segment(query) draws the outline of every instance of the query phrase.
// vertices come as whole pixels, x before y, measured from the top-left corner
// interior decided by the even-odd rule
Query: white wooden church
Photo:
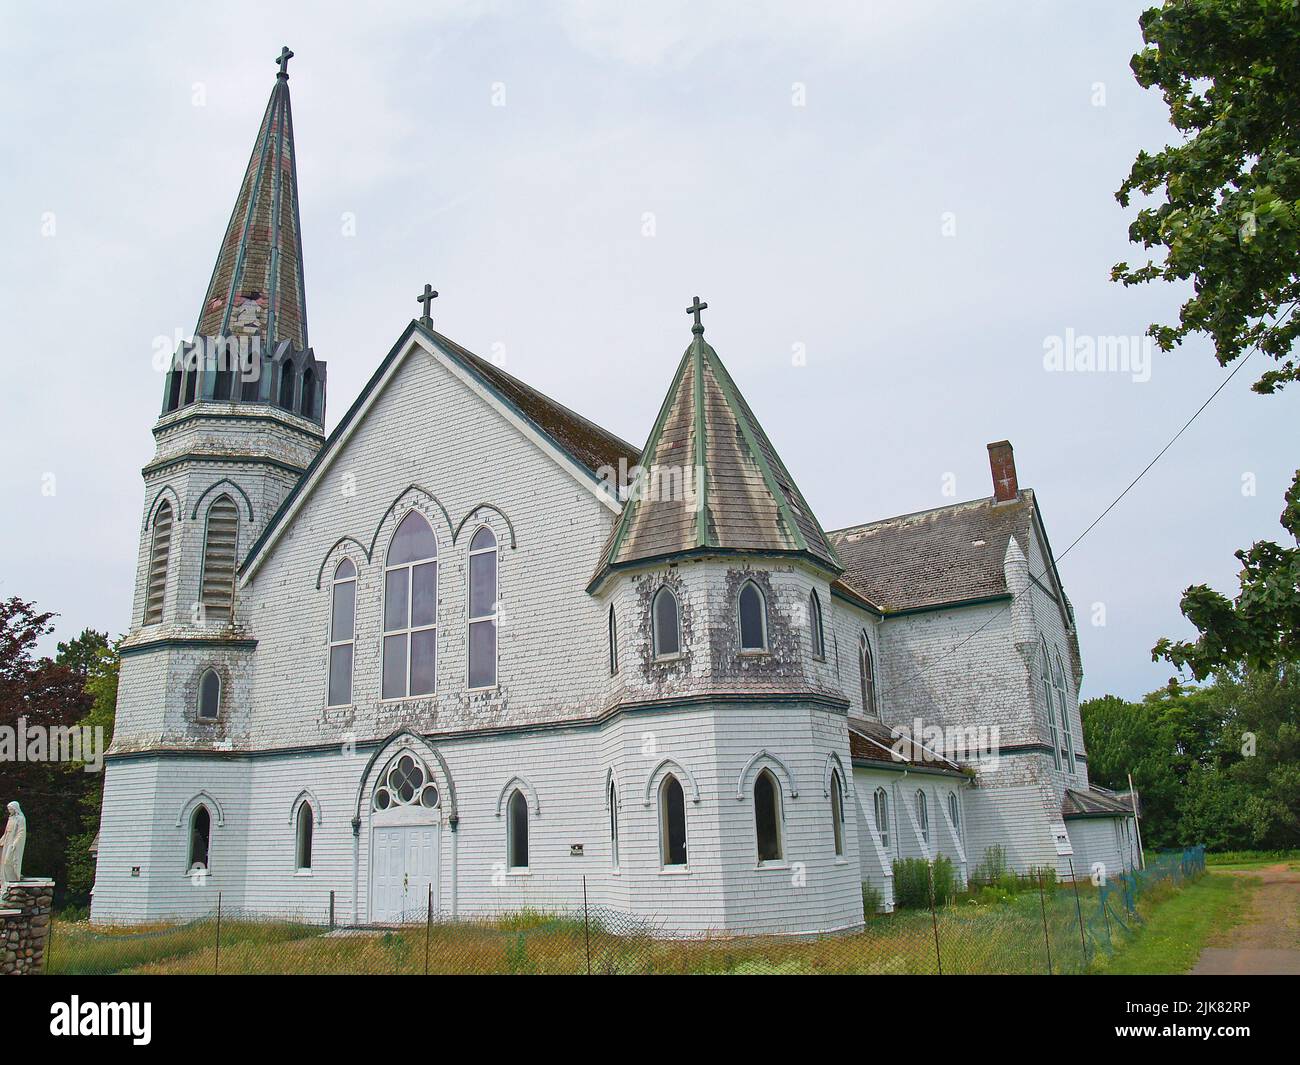
[[[194,341],[181,347],[168,374],[145,484],[131,630],[124,642],[115,737],[108,757],[92,918],[133,923],[211,912],[220,890],[225,908],[325,920],[366,924],[424,917],[428,905],[444,918],[572,909],[589,904],[651,919],[669,932],[815,932],[860,925],[865,882],[891,907],[893,860],[947,856],[964,879],[998,846],[1014,869],[1054,865],[1062,876],[1131,867],[1137,851],[1129,806],[1090,784],[1076,700],[1082,673],[1075,628],[1034,492],[1019,487],[1010,444],[991,444],[992,496],[826,533],[772,443],[799,427],[759,421],[705,335],[697,298],[686,352],[663,369],[668,393],[643,450],[623,441],[435,331],[428,313],[406,326],[333,431],[324,435],[327,371],[309,343],[286,49],[200,310]]]

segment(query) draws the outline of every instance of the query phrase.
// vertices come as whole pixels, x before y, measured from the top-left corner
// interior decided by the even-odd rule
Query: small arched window
[[[331,707],[351,704],[354,654],[356,583],[356,567],[349,558],[343,558],[334,571],[331,587],[329,645],[328,685],[327,702]]]
[[[1061,734],[1063,742],[1064,769],[1072,775],[1076,767],[1074,753],[1073,734],[1069,724],[1068,699],[1064,672],[1061,656],[1057,652],[1053,662],[1053,676]]]
[[[738,605],[739,612],[740,644],[742,650],[765,650],[767,645],[767,631],[765,601],[761,591],[752,581],[747,581],[741,588]]]
[[[874,670],[874,661],[867,633],[863,631],[860,638],[860,666],[861,692],[864,717],[879,718],[879,711],[877,703],[876,682]]]
[[[191,356],[190,361],[183,375],[183,392],[182,405],[188,405],[195,401],[198,376],[199,372],[196,360]]]
[[[619,666],[618,661],[617,628],[616,614],[613,604],[611,604],[608,613],[609,666],[610,676],[617,675]]]
[[[889,802],[887,792],[883,787],[878,787],[874,794],[874,816],[877,833],[881,841],[882,846],[887,850],[890,846],[890,829]]]
[[[279,386],[279,406],[288,412],[293,410],[296,381],[295,369],[293,363],[286,360],[281,366]]]
[[[607,802],[609,810],[609,828],[611,851],[611,861],[613,866],[616,870],[620,865],[619,852],[618,799],[615,782],[612,775],[608,783],[607,796]]]
[[[653,601],[653,637],[654,653],[656,657],[672,656],[680,653],[679,609],[676,595],[666,586],[662,586],[656,594]]]
[[[660,840],[661,848],[661,864],[666,867],[684,867],[687,863],[687,841],[684,792],[680,783],[672,773],[666,775],[659,789]]]
[[[191,872],[200,869],[205,870],[209,869],[210,838],[211,828],[211,815],[206,805],[201,804],[196,807],[190,821],[188,869]]]
[[[153,519],[149,567],[147,575],[145,608],[143,624],[150,625],[162,622],[168,572],[168,560],[173,521],[173,511],[170,502],[164,499],[159,505]]]
[[[497,676],[498,565],[497,542],[492,530],[483,525],[475,533],[470,543],[469,554],[469,639],[468,686],[472,689],[490,688],[496,684]]]
[[[419,512],[412,510],[401,520],[390,543],[385,567],[382,697],[388,699],[427,694],[434,692],[436,671],[437,611],[437,543],[429,524]]]
[[[1047,727],[1048,739],[1051,747],[1054,766],[1058,771],[1061,767],[1059,741],[1054,704],[1049,651],[1045,639],[1040,643],[1041,661],[1040,674],[1044,700],[1044,713],[1043,718]]]
[[[818,659],[825,659],[825,639],[822,612],[819,598],[815,589],[810,593],[808,607],[811,642],[814,657]]]
[[[229,494],[221,494],[210,506],[207,513],[201,580],[201,601],[204,618],[227,623],[232,621],[239,518],[238,508]]]
[[[512,792],[508,805],[508,859],[509,869],[526,870],[529,864],[528,841],[528,833],[529,829],[527,800],[521,790],[517,789]]]
[[[304,370],[302,381],[302,390],[301,413],[304,418],[315,419],[316,391],[316,384],[315,373],[313,367],[309,367]]]
[[[926,795],[922,790],[918,789],[916,793],[916,812],[918,824],[922,840],[926,843],[930,840],[928,813],[928,803]]]
[[[208,668],[202,673],[199,683],[199,692],[197,714],[201,720],[214,721],[219,717],[221,697],[221,677],[214,668]]]
[[[843,819],[843,800],[840,776],[838,770],[832,770],[830,783],[831,791],[831,811],[834,847],[835,856],[842,856],[844,852]]]
[[[175,368],[168,372],[168,380],[167,397],[165,411],[171,412],[177,409],[180,403],[182,372]]]
[[[297,817],[296,830],[296,866],[299,872],[311,871],[312,866],[312,849],[314,826],[314,817],[311,805],[306,801],[302,801]]]
[[[778,861],[782,858],[781,808],[780,787],[774,775],[766,768],[759,772],[754,785],[754,804],[759,863]]]
[[[948,799],[948,803],[949,815],[955,832],[960,836],[960,811],[958,798],[956,792],[949,792]]]

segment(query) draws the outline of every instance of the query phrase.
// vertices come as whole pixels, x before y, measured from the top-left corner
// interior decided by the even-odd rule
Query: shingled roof
[[[1003,562],[1012,535],[1027,549],[1033,521],[1034,499],[1031,490],[1021,490],[1015,499],[999,504],[991,497],[858,525],[828,534],[845,568],[841,580],[850,588],[888,613],[981,599],[1007,594]]]
[[[309,348],[303,276],[296,161],[287,73],[282,69],[276,78],[219,251],[195,331],[196,336],[261,336],[268,351],[287,339],[297,351]]]
[[[848,727],[852,764],[868,767],[873,764],[898,768],[908,766],[945,772],[960,773],[960,768],[958,764],[936,752],[929,752],[930,756],[916,752],[911,744],[903,744],[901,748],[909,753],[904,757],[900,756],[898,742],[888,726],[877,720],[852,720]]]
[[[703,551],[803,554],[837,573],[840,567],[834,550],[777,452],[700,328],[684,353],[640,461],[646,478],[636,486],[606,547],[596,582],[609,567]]]
[[[1085,792],[1067,788],[1064,793],[1062,808],[1063,819],[1071,819],[1091,817],[1104,817],[1133,816],[1132,802],[1125,802],[1118,796],[1090,789]]]

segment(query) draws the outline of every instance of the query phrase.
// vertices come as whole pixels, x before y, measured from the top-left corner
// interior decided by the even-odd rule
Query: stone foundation
[[[0,902],[0,975],[39,974],[44,969],[45,951],[49,935],[54,888],[54,881],[46,879],[24,879],[16,885],[10,885],[7,896]]]

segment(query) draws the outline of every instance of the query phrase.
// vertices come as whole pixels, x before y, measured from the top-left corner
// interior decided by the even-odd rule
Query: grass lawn
[[[1191,969],[1210,935],[1241,920],[1258,881],[1210,872],[1183,888],[1153,902],[1144,916],[1145,923],[1128,943],[1109,957],[1101,956],[1092,971],[1110,975],[1157,974],[1184,974]]]
[[[1291,870],[1300,869],[1300,850],[1273,850],[1271,851],[1234,851],[1207,855],[1207,866],[1219,871],[1248,870],[1281,863],[1286,863]]]

